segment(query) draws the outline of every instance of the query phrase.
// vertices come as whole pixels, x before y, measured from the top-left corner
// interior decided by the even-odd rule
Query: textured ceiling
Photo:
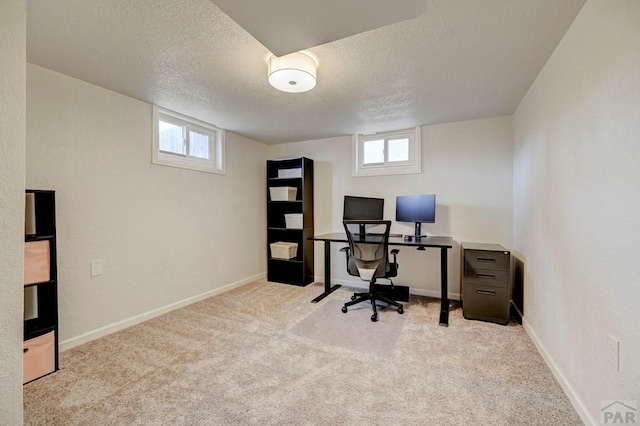
[[[306,0],[302,1],[298,0],[211,0],[224,12],[259,41],[276,56],[281,56],[334,41],[418,16],[426,11],[427,0]]]
[[[28,0],[27,61],[94,84],[210,122],[218,126],[267,143],[291,142],[358,133],[369,133],[423,125],[511,114],[520,101],[583,5],[585,0],[427,0],[427,12],[417,17],[307,49],[319,62],[317,86],[310,92],[295,94],[279,92],[268,85],[266,61],[271,52],[209,0],[176,1],[172,0]]]

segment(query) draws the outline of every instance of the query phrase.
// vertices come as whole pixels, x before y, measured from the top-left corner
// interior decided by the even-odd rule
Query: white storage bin
[[[271,254],[271,258],[282,259],[291,259],[296,257],[298,243],[286,242],[279,241],[270,244]]]
[[[290,169],[282,169],[278,170],[278,178],[297,178],[302,177],[302,169],[300,168],[294,168]]]
[[[26,193],[25,210],[25,235],[35,235],[36,233],[35,203],[35,193]]]
[[[271,199],[271,201],[292,201],[296,199],[297,189],[296,187],[271,187],[269,188]]]
[[[25,321],[38,318],[38,286],[30,286],[25,288],[24,289],[24,304],[23,317]]]
[[[285,214],[285,220],[286,228],[291,229],[302,229],[303,227],[303,214],[299,213],[293,213],[291,214]]]

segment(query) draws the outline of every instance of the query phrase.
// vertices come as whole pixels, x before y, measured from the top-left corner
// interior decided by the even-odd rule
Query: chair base
[[[371,282],[370,281],[369,292],[363,293],[354,293],[350,302],[346,302],[342,308],[342,312],[345,313],[348,311],[347,307],[369,300],[371,303],[373,313],[371,317],[371,321],[376,322],[378,319],[378,315],[376,301],[381,301],[386,303],[389,305],[397,307],[397,313],[403,315],[404,311],[403,305],[381,294],[378,294],[375,290],[375,280]]]

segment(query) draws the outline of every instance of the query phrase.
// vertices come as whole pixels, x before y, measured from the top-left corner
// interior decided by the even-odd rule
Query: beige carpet
[[[304,288],[258,281],[62,353],[61,371],[24,386],[25,425],[452,425],[574,425],[582,423],[520,325],[503,326],[463,319],[460,308],[452,310],[449,328],[438,326],[438,300],[412,296],[402,317],[389,309],[382,312],[380,323],[372,324],[365,309],[340,313],[339,305],[350,298],[348,290],[340,289],[317,305],[308,302],[322,291],[319,283]],[[356,328],[361,335],[377,325],[376,342],[386,340],[382,328],[386,329],[389,349],[363,340],[350,346],[330,333],[348,337]]]
[[[387,359],[391,357],[394,351],[405,321],[405,316],[397,313],[394,308],[385,309],[378,307],[378,321],[374,323],[370,318],[372,314],[370,302],[363,302],[350,307],[347,314],[337,315],[345,302],[333,299],[327,302],[317,309],[291,329],[292,333],[304,338],[313,339],[323,343],[370,355]]]

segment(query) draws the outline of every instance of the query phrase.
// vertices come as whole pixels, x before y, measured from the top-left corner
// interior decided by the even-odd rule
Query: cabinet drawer
[[[464,276],[464,283],[473,283],[481,285],[499,287],[508,287],[508,271],[484,269],[473,269],[465,265]]]
[[[463,314],[465,318],[472,319],[476,319],[506,324],[509,320],[509,302],[506,288],[487,286],[472,283],[465,285],[463,297]]]
[[[465,263],[476,269],[508,270],[510,265],[510,257],[509,252],[476,250],[465,250],[464,255]]]
[[[48,333],[23,342],[23,384],[55,371],[55,332],[52,331]]]

